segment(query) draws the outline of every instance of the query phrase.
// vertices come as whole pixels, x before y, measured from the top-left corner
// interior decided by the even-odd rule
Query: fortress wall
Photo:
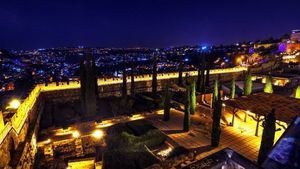
[[[45,94],[46,98],[63,100],[70,99],[79,98],[80,92],[80,81],[71,81],[69,84],[60,82],[58,86],[54,82],[47,85],[41,84],[36,85],[29,95],[21,104],[17,111],[11,119],[4,126],[2,125],[0,132],[0,152],[1,156],[0,161],[0,168],[6,167],[11,160],[14,155],[15,150],[20,147],[20,143],[24,142],[28,135],[28,131],[32,131],[30,125],[31,123],[34,126],[39,123],[34,120],[38,117],[37,116],[40,109],[36,109],[36,106],[41,104],[37,101],[41,93]],[[98,79],[99,91],[99,97],[105,97],[113,95],[119,96],[120,95],[122,80],[121,78],[112,78],[108,79],[102,78]],[[230,80],[234,76],[239,76],[248,68],[238,67],[240,68],[216,69],[210,71],[210,79],[212,80],[217,77],[217,74],[222,74],[222,79],[226,80]],[[136,93],[148,91],[151,91],[152,79],[152,74],[146,75],[136,76],[135,80],[135,84]],[[178,77],[178,73],[161,73],[157,75],[158,81],[158,90],[161,90],[162,88],[167,82],[176,83]],[[191,72],[184,72],[183,75],[184,77],[187,73],[191,76],[197,76],[197,71],[189,71]],[[130,92],[130,75],[127,79],[127,83],[128,95]]]

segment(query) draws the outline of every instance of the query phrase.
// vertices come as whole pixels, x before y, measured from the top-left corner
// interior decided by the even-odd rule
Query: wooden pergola
[[[248,114],[247,111],[255,114],[255,116],[248,115],[251,117],[257,122],[255,134],[257,137],[258,133],[258,129],[260,122],[264,120],[264,117],[274,109],[275,109],[275,115],[277,120],[289,124],[296,116],[300,116],[300,99],[296,99],[291,97],[284,96],[276,94],[262,93],[254,94],[224,101],[225,105],[232,108],[232,125],[234,125],[234,117],[238,110],[244,110],[245,114],[244,121],[246,122]],[[276,123],[284,128],[286,127],[279,123]]]

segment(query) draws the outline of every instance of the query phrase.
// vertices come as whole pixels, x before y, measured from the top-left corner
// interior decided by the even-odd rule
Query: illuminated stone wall
[[[34,127],[38,122],[35,121],[40,110],[36,108],[40,104],[36,104],[39,97],[41,93],[48,93],[47,96],[63,99],[75,98],[79,96],[80,81],[71,81],[68,85],[65,83],[61,83],[57,86],[55,83],[51,83],[48,85],[42,84],[36,85],[27,98],[23,100],[20,106],[8,123],[0,125],[0,154],[2,155],[0,161],[0,168],[7,166],[11,158],[10,152],[18,147],[19,147],[20,143],[26,141],[27,144],[29,140],[31,146],[23,147],[24,150],[27,150],[31,153],[35,154],[35,148],[27,148],[32,146],[35,138],[32,135],[32,138],[28,140],[25,139],[29,137],[27,132],[34,130],[29,128],[30,124],[33,124]],[[100,96],[105,97],[111,95],[120,95],[120,90],[122,82],[121,78],[102,78],[98,80],[99,89]],[[221,77],[230,79],[234,76],[239,76],[242,72],[248,69],[244,67],[235,67],[237,68],[220,69],[210,70],[211,78],[215,78],[217,74],[225,74]],[[152,75],[141,75],[135,77],[136,87],[136,92],[151,91],[151,85]],[[158,74],[158,90],[160,90],[166,81],[176,82],[179,73],[165,73],[163,74]],[[189,71],[191,72],[183,72],[184,76],[187,73],[191,76],[197,76],[197,71]],[[26,159],[25,157],[29,153],[26,151],[20,159]],[[129,94],[130,87],[130,83],[128,83],[128,92]],[[1,118],[0,122],[4,119],[1,115],[0,118]],[[130,77],[128,77],[128,82],[130,82]],[[26,165],[27,167],[31,165]]]

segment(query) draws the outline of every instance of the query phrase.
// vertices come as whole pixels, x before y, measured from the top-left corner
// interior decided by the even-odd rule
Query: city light
[[[72,134],[73,137],[76,138],[80,137],[80,133],[78,131],[74,131]]]
[[[20,105],[21,104],[19,100],[16,99],[12,100],[9,104],[9,108],[16,109],[18,109]]]
[[[101,130],[95,130],[92,134],[93,137],[99,139],[103,137],[104,136],[104,132]]]

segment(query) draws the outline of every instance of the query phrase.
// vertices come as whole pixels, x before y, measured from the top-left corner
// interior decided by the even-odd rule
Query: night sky
[[[271,36],[278,37],[285,33],[289,33],[293,29],[300,29],[300,0],[184,0],[99,0],[95,1],[87,0],[15,0],[1,0],[0,9],[0,48],[11,49],[26,49],[56,47],[71,46],[76,46],[80,45],[94,47],[164,47],[193,44],[202,44],[213,45],[234,43],[240,41],[245,41],[270,38]]]

